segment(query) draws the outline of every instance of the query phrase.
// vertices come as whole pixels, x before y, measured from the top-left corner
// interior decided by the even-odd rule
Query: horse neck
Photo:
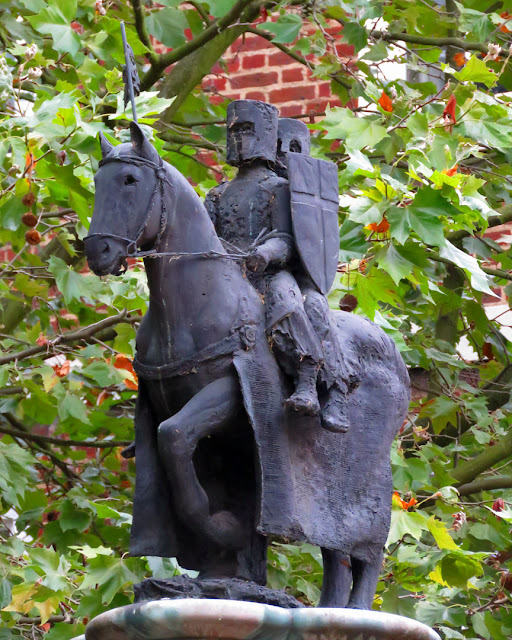
[[[159,253],[185,254],[206,253],[225,253],[222,245],[204,206],[191,185],[176,169],[165,163],[168,177],[172,187],[166,183],[164,193],[166,220],[163,233],[156,249]],[[183,287],[185,279],[192,278],[196,270],[185,268],[190,261],[196,262],[202,259],[184,256],[173,259],[164,257],[144,259],[150,294],[150,300],[154,309],[161,307],[161,303],[165,301],[165,311],[167,314],[176,286]],[[157,208],[161,208],[161,202],[157,202]],[[207,260],[214,269],[213,261]]]

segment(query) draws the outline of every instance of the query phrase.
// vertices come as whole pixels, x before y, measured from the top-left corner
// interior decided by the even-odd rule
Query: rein
[[[126,252],[122,257],[143,258],[169,257],[173,259],[178,259],[184,257],[196,257],[229,259],[237,261],[247,259],[253,249],[272,238],[285,238],[292,239],[291,235],[285,232],[262,230],[251,245],[248,251],[244,251],[226,242],[230,247],[236,249],[236,252],[224,253],[211,250],[206,252],[158,252],[158,246],[167,226],[167,211],[164,197],[165,193],[165,181],[172,188],[172,184],[167,177],[162,158],[157,164],[145,158],[123,155],[103,158],[99,163],[99,168],[111,162],[122,162],[139,166],[147,166],[153,169],[155,173],[156,181],[143,222],[136,235],[135,240],[112,233],[95,233],[89,234],[83,239],[85,241],[94,237],[111,238],[122,241],[126,244]],[[159,230],[153,248],[146,251],[137,250],[137,243],[148,224],[155,198],[158,191],[160,191],[161,209]]]

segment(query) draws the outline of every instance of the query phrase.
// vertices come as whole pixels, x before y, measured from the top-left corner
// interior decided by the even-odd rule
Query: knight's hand
[[[262,252],[255,248],[249,255],[246,260],[246,264],[248,269],[256,273],[261,273],[265,270],[268,265],[268,260]]]

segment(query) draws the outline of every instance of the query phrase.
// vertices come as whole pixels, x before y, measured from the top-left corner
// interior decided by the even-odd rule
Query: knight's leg
[[[383,554],[381,552],[372,562],[364,561],[354,558],[352,558],[353,586],[347,607],[357,609],[371,609],[382,565]]]
[[[338,551],[326,549],[322,548],[322,553],[324,569],[321,595],[319,607],[340,608],[346,607],[349,597],[352,581],[352,574],[350,560],[349,556],[345,555]]]
[[[241,406],[241,394],[236,378],[227,376],[213,382],[202,389],[177,413],[160,424],[158,431],[159,454],[169,480],[178,508],[188,525],[199,530],[222,547],[235,549],[242,545],[243,532],[237,520],[230,512],[222,511],[210,515],[208,497],[198,480],[193,461],[193,455],[199,441],[203,438],[223,430],[237,414]]]
[[[322,344],[323,356],[323,362],[321,376],[328,390],[328,396],[321,413],[322,425],[325,429],[334,432],[345,432],[349,429],[348,406],[347,398],[348,388],[346,382],[351,376],[349,369],[335,335],[331,328],[330,311],[326,297],[315,289],[308,279],[304,278],[301,282],[301,290],[305,297],[304,308],[318,337]]]
[[[282,369],[295,380],[295,391],[286,402],[287,407],[305,415],[317,415],[320,409],[316,385],[321,358],[321,345],[311,324],[304,310],[302,295],[296,281],[289,272],[283,271],[268,279],[265,297],[267,324],[267,331],[272,342],[273,350]]]

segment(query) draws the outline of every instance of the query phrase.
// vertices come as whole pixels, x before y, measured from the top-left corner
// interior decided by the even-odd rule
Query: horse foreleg
[[[322,548],[322,553],[324,570],[321,595],[319,607],[342,608],[346,606],[348,601],[352,582],[352,574],[349,556],[345,555],[338,551]]]
[[[371,609],[382,565],[383,554],[381,552],[374,560],[368,561],[352,558],[353,586],[348,604],[348,608],[361,609],[367,610]]]
[[[158,442],[160,458],[168,476],[178,511],[184,515],[184,522],[197,531],[201,532],[216,543],[226,548],[240,548],[242,535],[241,527],[235,517],[229,512],[221,511],[211,515],[208,496],[199,482],[193,462],[193,454],[200,440],[205,437],[222,431],[239,412],[242,400],[239,387],[234,377],[225,377],[211,383],[202,389],[177,413],[160,424],[158,428]]]

